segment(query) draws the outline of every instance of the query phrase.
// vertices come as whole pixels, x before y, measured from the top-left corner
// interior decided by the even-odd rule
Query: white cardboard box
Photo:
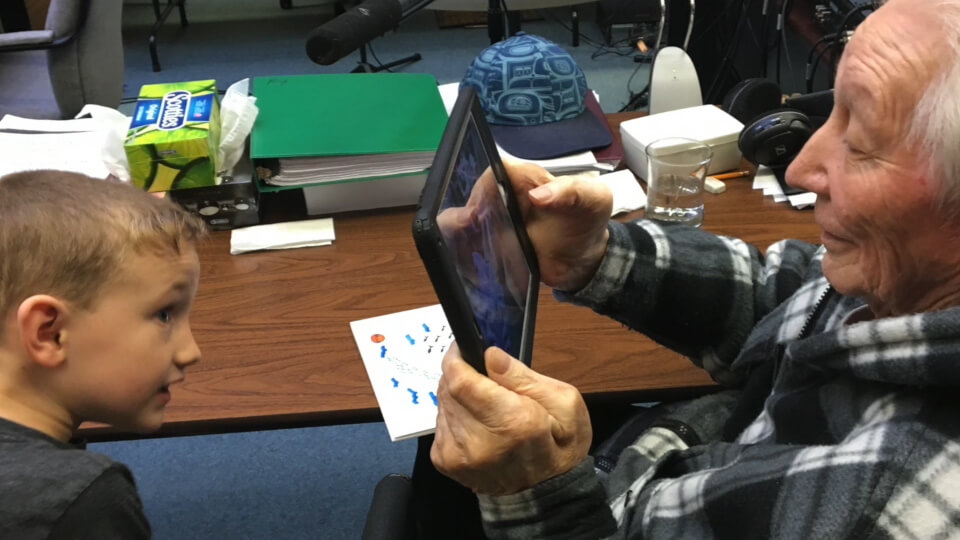
[[[647,159],[644,151],[647,145],[656,140],[669,137],[682,137],[707,143],[714,152],[707,174],[711,174],[736,169],[741,162],[741,153],[738,147],[738,139],[744,125],[738,120],[714,105],[703,105],[641,117],[621,123],[620,127],[626,163],[639,178],[647,179]]]
[[[408,175],[335,182],[304,187],[303,192],[307,215],[324,215],[347,211],[417,205],[419,199],[429,170]]]

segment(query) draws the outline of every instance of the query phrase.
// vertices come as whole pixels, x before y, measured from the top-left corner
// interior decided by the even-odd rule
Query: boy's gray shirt
[[[697,229],[641,221],[629,224],[611,223],[607,255],[592,282],[575,294],[555,293],[559,299],[581,304],[612,317],[687,356],[725,387],[745,388],[736,404],[728,391],[670,409],[668,421],[659,422],[624,450],[610,476],[596,474],[590,457],[573,470],[517,494],[499,497],[479,496],[485,529],[490,538],[526,539],[609,538],[931,538],[955,534],[960,513],[960,308],[859,322],[849,316],[863,314],[864,301],[834,293],[821,273],[822,248],[794,240],[771,245],[765,255],[742,241],[716,236]],[[752,407],[746,394],[762,392]]]
[[[130,472],[125,466],[106,457],[56,440],[35,430],[0,418],[0,538],[20,540],[41,539],[137,539],[150,537],[150,530]]]

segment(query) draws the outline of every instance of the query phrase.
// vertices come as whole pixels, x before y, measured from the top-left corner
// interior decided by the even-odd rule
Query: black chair
[[[392,474],[383,478],[377,485],[374,492],[362,536],[362,540],[416,540],[415,521],[411,519],[413,500],[413,488],[411,479],[407,476],[396,474]]]
[[[433,434],[418,438],[418,450],[411,477],[395,474],[388,475],[379,482],[374,492],[364,528],[363,540],[485,540],[475,495],[469,490],[438,472],[430,462],[430,449],[433,443]]]

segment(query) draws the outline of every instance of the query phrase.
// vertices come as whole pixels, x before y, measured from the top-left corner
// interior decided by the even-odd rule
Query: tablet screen
[[[487,346],[497,346],[519,359],[524,325],[524,311],[530,291],[531,273],[506,205],[504,187],[495,178],[472,114],[467,120],[462,142],[437,215],[437,224],[469,299],[476,325]]]

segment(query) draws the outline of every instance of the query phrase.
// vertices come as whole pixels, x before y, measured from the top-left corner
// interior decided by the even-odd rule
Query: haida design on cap
[[[586,107],[587,84],[583,72],[566,50],[545,38],[520,32],[509,39],[492,45],[481,52],[469,66],[461,84],[476,88],[487,120],[498,144],[508,152],[518,157],[530,159],[545,159],[606,146],[612,143],[612,137],[606,125],[600,122]]]

